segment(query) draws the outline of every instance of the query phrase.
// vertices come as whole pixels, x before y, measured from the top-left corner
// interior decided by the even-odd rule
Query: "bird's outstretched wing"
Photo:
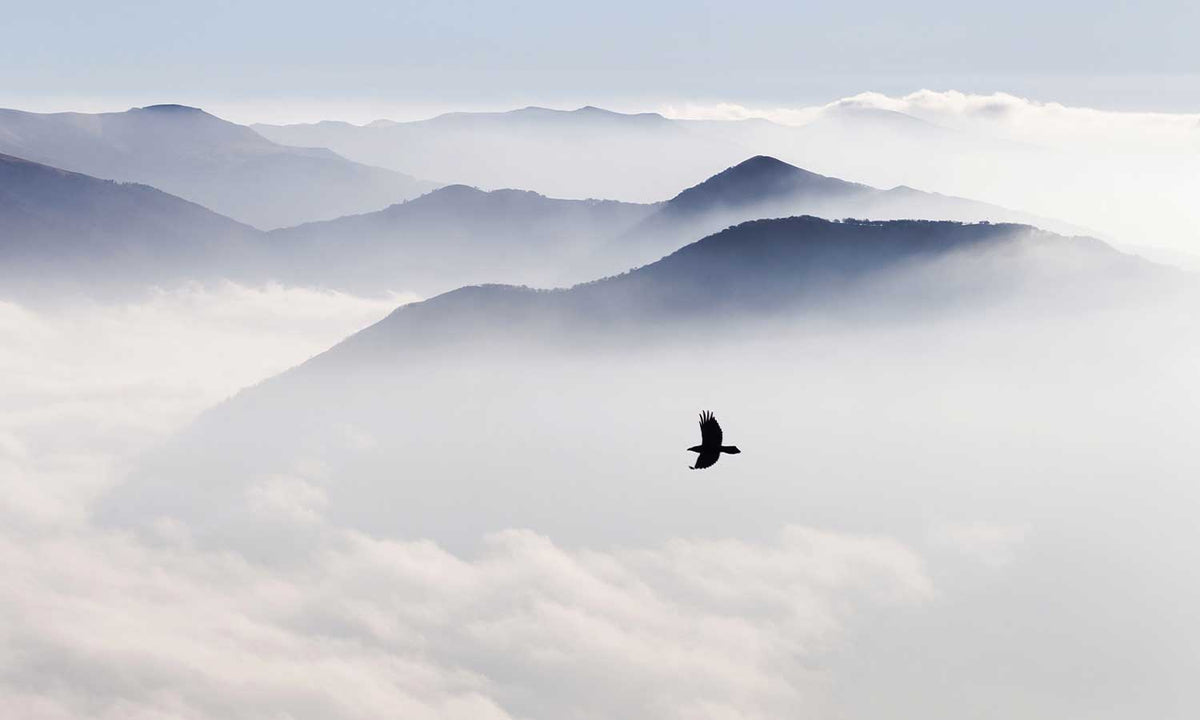
[[[705,411],[700,414],[700,425],[702,437],[701,445],[706,448],[711,447],[719,448],[722,444],[723,436],[722,430],[719,425],[713,414],[709,411]],[[698,460],[697,467],[702,467]],[[715,457],[712,462],[708,463],[710,465],[715,461]]]
[[[698,454],[695,464],[691,469],[702,469],[707,468],[716,463],[720,455],[720,451],[705,451]]]

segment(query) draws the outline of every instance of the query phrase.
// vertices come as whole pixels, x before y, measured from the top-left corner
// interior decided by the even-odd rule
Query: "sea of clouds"
[[[961,717],[1127,716],[1150,707],[1157,717],[1189,717],[1197,625],[1189,609],[1200,588],[1186,569],[1195,558],[1193,458],[1186,451],[1197,406],[1191,305],[1060,318],[1031,333],[1027,316],[877,333],[871,340],[836,334],[800,346],[727,350],[723,363],[696,357],[692,373],[726,378],[724,390],[695,388],[690,375],[654,374],[662,358],[568,365],[536,373],[527,382],[573,382],[520,408],[522,385],[492,393],[484,373],[470,387],[506,427],[524,427],[527,444],[558,444],[543,461],[567,493],[598,455],[579,435],[594,417],[606,449],[659,421],[658,395],[714,399],[744,451],[719,474],[682,471],[691,417],[657,432],[679,447],[631,448],[644,476],[619,481],[658,498],[651,524],[691,530],[647,533],[589,516],[594,507],[562,506],[558,524],[600,525],[599,542],[527,525],[495,526],[460,548],[399,527],[380,533],[332,514],[330,493],[350,491],[352,478],[326,473],[326,485],[285,473],[256,479],[242,494],[251,524],[288,529],[291,551],[264,557],[197,540],[187,521],[151,517],[149,531],[100,523],[93,510],[138,460],[215,402],[315,354],[411,297],[362,298],[313,289],[227,285],[156,290],[137,300],[0,307],[0,708],[21,718],[580,718]],[[389,497],[415,485],[398,463]],[[795,377],[784,393],[758,386],[769,377]],[[510,468],[540,466],[536,459],[505,459]],[[479,472],[478,483],[502,482],[503,473]]]
[[[279,478],[256,489],[263,520],[296,523],[313,540],[285,562],[262,562],[192,543],[186,525],[163,522],[152,537],[100,526],[92,518],[93,501],[116,483],[138,455],[186,425],[196,413],[247,386],[311,356],[410,298],[360,298],[325,291],[226,284],[153,291],[141,299],[106,304],[81,298],[42,308],[0,302],[0,681],[0,705],[7,716],[26,718],[263,718],[764,717],[827,709],[836,691],[822,659],[843,651],[847,628],[889,609],[921,606],[937,594],[919,553],[892,538],[783,525],[761,542],[728,537],[678,538],[645,546],[571,547],[530,529],[503,529],[480,538],[479,552],[457,555],[423,538],[387,539],[331,523],[323,514],[322,498]],[[986,554],[998,538],[962,528],[973,535]]]

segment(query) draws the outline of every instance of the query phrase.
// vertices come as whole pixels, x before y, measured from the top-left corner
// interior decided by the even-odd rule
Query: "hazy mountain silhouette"
[[[404,289],[427,294],[462,285],[499,281],[545,287],[567,285],[653,261],[698,238],[746,220],[807,214],[835,217],[1033,220],[1029,216],[989,205],[901,188],[886,191],[812,173],[767,156],[756,156],[727,169],[661,203],[646,205],[610,201],[553,199],[530,191],[502,190],[487,192],[461,185],[449,186],[381,211],[274,231],[270,235],[275,270],[285,279],[365,291]]]
[[[215,213],[203,207],[145,185],[103,180],[0,154],[0,273],[10,288],[66,280],[113,284],[136,280],[195,279],[211,273],[232,276],[262,236],[256,229]]]
[[[270,141],[249,128],[222,120],[199,109],[176,105],[158,105],[121,112],[92,114],[76,113],[42,114],[0,109],[0,152],[100,178],[143,183],[201,204],[217,212],[264,229],[377,209],[431,189],[435,185],[389,170],[353,162],[323,148],[287,147]]]
[[[402,288],[422,293],[438,292],[461,285],[496,280],[522,284],[562,285],[597,275],[586,263],[587,258],[648,215],[654,207],[609,201],[552,199],[533,192],[517,190],[484,191],[454,184],[377,212],[304,225],[270,232],[270,242],[278,259],[277,267],[290,281],[327,284],[363,290]]]
[[[1096,279],[1110,273],[1142,275],[1158,267],[1091,238],[1060,236],[1025,225],[913,220],[879,221],[832,221],[810,216],[749,221],[690,244],[656,262],[622,274],[560,290],[548,291],[501,285],[466,287],[399,310],[327,354],[335,358],[359,344],[393,343],[412,350],[412,339],[463,338],[553,336],[558,330],[633,331],[647,327],[684,335],[693,332],[692,321],[705,325],[737,318],[759,319],[809,311],[897,313],[938,310],[947,305],[990,301],[1000,296],[1065,291],[1090,292]],[[916,284],[898,281],[888,273],[931,267]],[[960,269],[940,266],[955,259],[963,260]]]
[[[362,127],[344,123],[254,127],[273,140],[290,144],[328,147],[352,159],[440,181],[465,183],[486,189],[518,187],[557,197],[596,197],[635,202],[659,202],[700,179],[755,155],[767,155],[823,175],[851,179],[882,189],[903,185],[979,199],[1011,198],[1005,202],[1015,208],[1036,208],[1038,213],[1071,221],[1096,216],[1078,205],[1047,208],[1040,196],[1020,191],[1023,175],[1054,167],[1058,176],[1074,172],[1078,160],[1058,151],[943,126],[900,112],[876,108],[854,98],[795,114],[786,125],[762,119],[716,120],[681,120],[650,114],[627,115],[591,108],[563,111],[529,108],[503,113],[454,113],[416,122],[378,121]],[[1034,218],[937,215],[944,219],[1034,222]],[[1057,232],[1078,233],[1079,228],[1042,222],[1034,223]],[[817,210],[795,209],[820,215]]]
[[[684,190],[666,203],[660,215],[678,217],[708,214],[724,210],[753,211],[799,200],[815,201],[863,196],[874,190],[866,186],[812,173],[767,156],[756,156],[727,169],[690,188]]]
[[[256,130],[275,141],[293,145],[328,147],[352,159],[424,177],[488,188],[519,187],[558,197],[597,197],[642,202],[658,201],[717,168],[728,166],[755,154],[770,155],[829,174],[867,178],[895,175],[877,170],[891,166],[890,156],[900,148],[918,144],[922,153],[961,153],[979,146],[978,138],[969,142],[956,132],[898,112],[841,104],[822,109],[800,126],[783,125],[762,119],[726,120],[674,120],[655,113],[624,114],[593,107],[567,111],[533,107],[506,112],[445,114],[431,119],[409,122],[378,121],[362,126],[339,122],[289,125],[253,125]],[[914,161],[896,167],[911,167]]]
[[[605,198],[643,202],[657,201],[676,191],[689,180],[753,154],[753,148],[735,139],[653,113],[623,114],[588,106],[570,111],[531,107],[507,112],[479,113],[451,113],[425,120],[410,122],[377,122],[364,126],[330,122],[305,125],[253,125],[254,129],[272,140],[289,144],[328,147],[352,159],[434,179],[492,189],[516,187],[565,198]]]
[[[622,239],[621,243],[641,248],[642,255],[630,258],[636,262],[645,262],[672,250],[690,240],[748,220],[806,214],[832,219],[851,218],[879,220],[906,219],[1006,222],[1028,224],[1065,234],[1081,234],[1083,230],[1065,223],[989,204],[901,187],[884,190],[813,173],[768,156],[756,156],[739,163],[676,195]]]
[[[1022,301],[1036,314],[1090,307],[1117,295],[1126,280],[1159,279],[1157,267],[1087,238],[1066,238],[1024,226],[921,221],[833,222],[811,216],[749,222],[697,241],[649,266],[568,289],[549,291],[498,285],[466,287],[405,307],[298,367],[247,390],[213,410],[109,498],[104,518],[122,522],[126,508],[136,504],[140,517],[175,515],[187,519],[199,538],[219,538],[256,552],[269,552],[269,533],[280,532],[288,549],[287,528],[266,528],[251,515],[236,523],[229,518],[245,511],[244,493],[252,479],[290,473],[302,456],[339,481],[322,485],[325,511],[377,531],[445,535],[437,519],[449,509],[474,532],[525,522],[527,510],[546,522],[562,498],[520,465],[539,462],[507,445],[455,456],[428,428],[485,441],[496,429],[476,414],[493,398],[506,398],[528,416],[553,396],[579,387],[574,368],[585,367],[594,378],[612,358],[670,356],[692,358],[747,342],[775,341],[798,329],[829,325],[884,326]],[[590,502],[611,503],[599,490],[573,488]],[[489,482],[497,462],[511,467],[503,484]],[[439,483],[415,485],[427,472],[436,472]],[[386,442],[362,445],[359,438],[389,438]],[[490,473],[481,486],[478,472]]]
[[[748,219],[820,212],[829,216],[1006,217],[1003,208],[901,188],[885,191],[816,174],[761,155],[733,166],[661,204],[646,205],[594,200],[562,200],[522,190],[484,191],[456,184],[374,212],[263,233],[148,187],[136,188],[9,158],[7,212],[13,216],[6,242],[10,268],[16,275],[108,284],[226,277],[252,281],[274,280],[361,292],[392,290],[434,294],[457,286],[496,281],[541,286],[563,286],[653,261],[706,234]],[[40,261],[32,275],[21,263]]]

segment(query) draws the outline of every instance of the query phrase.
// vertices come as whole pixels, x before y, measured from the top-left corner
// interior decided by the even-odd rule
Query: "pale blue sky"
[[[0,11],[0,105],[50,107],[143,104],[151,102],[219,103],[277,113],[279,106],[412,108],[413,113],[446,107],[503,107],[535,103],[564,106],[588,103],[630,108],[682,101],[729,101],[762,106],[811,104],[870,90],[899,94],[925,87],[979,92],[1004,91],[1039,99],[1117,109],[1200,110],[1200,55],[1194,35],[1200,26],[1200,2],[1026,1],[985,4],[934,0],[796,3],[775,1],[705,2],[610,0],[596,3],[344,0],[335,3],[304,0],[98,3],[87,0],[5,1]]]

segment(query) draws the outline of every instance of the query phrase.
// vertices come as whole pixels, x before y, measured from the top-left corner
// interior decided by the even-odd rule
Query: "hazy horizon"
[[[587,95],[560,97],[520,95],[488,102],[365,98],[332,98],[327,100],[302,97],[231,99],[206,93],[146,93],[108,97],[86,96],[28,95],[0,92],[0,108],[39,113],[108,113],[155,105],[174,104],[195,107],[240,125],[280,125],[317,123],[326,121],[365,125],[378,121],[415,122],[453,113],[500,113],[532,107],[569,111],[591,106],[623,114],[656,113],[675,120],[723,120],[762,119],[785,125],[800,125],[822,109],[861,100],[897,105],[916,97],[963,97],[981,104],[989,101],[1016,102],[1033,107],[1046,107],[1109,114],[1115,117],[1170,116],[1200,119],[1200,100],[1173,105],[1105,103],[1099,97],[1090,102],[1071,98],[1069,93],[1058,95],[1028,92],[1009,84],[999,83],[977,88],[966,85],[907,85],[889,88],[865,82],[840,93],[824,93],[812,97],[755,99],[717,96],[677,97],[668,94],[634,99]],[[1186,81],[1200,85],[1200,73]]]

